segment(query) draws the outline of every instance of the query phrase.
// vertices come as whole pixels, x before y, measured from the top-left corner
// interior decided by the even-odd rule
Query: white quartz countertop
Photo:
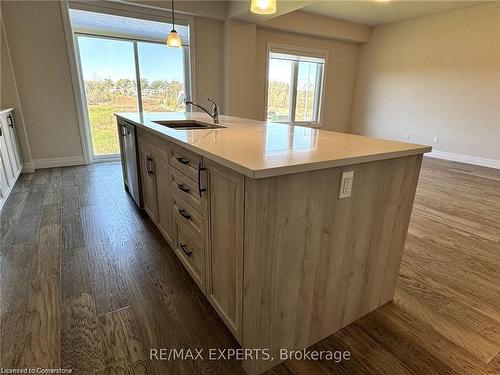
[[[6,108],[4,109],[0,108],[0,114],[8,113],[14,110],[14,108]]]
[[[158,124],[154,121],[187,121],[192,120],[210,123],[212,119],[207,114],[195,112],[189,113],[142,113],[117,113],[116,115],[155,134],[252,178],[260,178],[354,164],[425,153],[432,150],[429,146],[385,140],[312,128],[265,122],[228,116],[220,116],[220,123],[228,128],[178,130]]]

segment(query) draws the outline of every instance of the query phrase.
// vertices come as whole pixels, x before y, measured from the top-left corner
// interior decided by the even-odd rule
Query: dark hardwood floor
[[[0,315],[0,368],[40,367],[45,368],[73,368],[73,374],[233,374],[244,373],[238,361],[185,360],[163,361],[149,359],[150,348],[235,348],[239,346],[155,228],[137,209],[123,189],[120,164],[115,163],[87,166],[40,170],[33,174],[22,175],[1,214],[0,241]],[[500,171],[426,158],[423,164],[394,302],[389,303],[312,347],[319,350],[350,350],[352,359],[339,363],[332,361],[287,361],[271,370],[269,374],[424,374],[500,374]]]

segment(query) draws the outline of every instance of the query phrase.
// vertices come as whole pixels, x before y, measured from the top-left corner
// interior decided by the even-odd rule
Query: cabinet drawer
[[[200,198],[200,193],[198,184],[173,168],[171,168],[169,175],[169,187],[172,191],[176,193],[189,204],[195,209],[203,215],[205,214],[206,210],[206,193],[202,192]],[[201,186],[205,186],[204,184]]]
[[[183,200],[175,193],[172,196],[172,211],[173,217],[175,222],[178,223],[191,233],[195,237],[203,241],[204,235],[204,226],[203,217],[191,206]]]
[[[169,155],[169,148],[170,142],[139,129],[139,144],[143,144],[156,154],[168,161]]]
[[[174,144],[170,144],[170,152],[169,161],[171,165],[189,177],[194,181],[198,181],[198,170],[200,166],[201,161],[201,157],[195,153],[192,152]]]
[[[175,249],[176,254],[192,277],[201,289],[204,291],[205,279],[205,258],[203,241],[193,236],[189,231],[185,230],[184,226],[176,223],[177,237],[177,243]]]

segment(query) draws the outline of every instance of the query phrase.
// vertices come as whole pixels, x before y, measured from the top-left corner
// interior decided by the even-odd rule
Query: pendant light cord
[[[172,0],[172,30],[175,30],[175,26],[174,15],[175,14],[174,7],[174,0]]]

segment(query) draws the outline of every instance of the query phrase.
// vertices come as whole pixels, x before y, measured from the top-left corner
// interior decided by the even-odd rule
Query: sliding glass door
[[[114,113],[119,112],[177,112],[185,110],[184,99],[190,92],[189,25],[176,26],[183,42],[182,48],[169,48],[164,40],[171,28],[167,23],[72,9],[70,13],[84,94],[84,108],[86,119],[93,160],[101,160],[112,159],[119,156],[119,144]]]
[[[134,48],[133,42],[114,39],[85,36],[78,36],[78,42],[82,74],[86,97],[88,118],[90,129],[93,156],[115,155],[119,153],[119,145],[114,112],[135,112],[139,111],[138,102],[138,92],[137,87]]]
[[[185,77],[184,50],[177,48],[169,48],[164,45],[155,43],[137,42],[138,54],[138,61],[140,81],[140,88],[142,99],[142,110],[145,112],[175,112],[184,111],[184,101],[186,82]]]

